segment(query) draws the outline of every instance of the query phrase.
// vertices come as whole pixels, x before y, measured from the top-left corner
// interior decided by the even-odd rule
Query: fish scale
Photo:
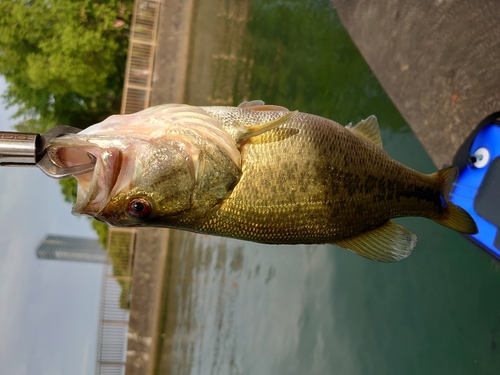
[[[415,215],[432,218],[438,215],[442,205],[435,207],[440,195],[440,184],[435,180],[396,162],[382,149],[359,137],[335,122],[316,116],[299,113],[278,130],[272,130],[250,140],[241,148],[242,162],[242,176],[231,194],[211,216],[209,221],[198,228],[201,232],[215,233],[233,237],[243,237],[255,241],[269,243],[327,243],[378,227],[392,217]],[[211,107],[207,112],[221,121],[223,127],[230,128],[236,123],[262,123],[284,116],[284,112],[235,111],[231,117],[226,108]],[[411,194],[407,197],[401,195],[397,200],[390,200],[391,192],[414,191],[417,185],[433,193],[427,195]],[[296,135],[283,139],[281,130],[287,128],[299,130]],[[385,186],[376,186],[378,181],[391,181],[395,183],[388,191]],[[371,181],[365,176],[378,175],[376,181]],[[247,120],[245,114],[254,116]]]
[[[371,116],[355,125],[344,127],[331,120],[254,101],[242,103],[239,107],[200,107],[172,104],[155,107],[130,115],[114,116],[77,134],[56,138],[49,146],[50,154],[57,156],[62,168],[77,163],[86,152],[96,160],[94,172],[76,176],[79,182],[78,201],[72,212],[89,215],[115,226],[153,226],[174,228],[271,244],[310,244],[333,243],[373,260],[388,262],[403,259],[411,253],[416,243],[416,235],[389,219],[404,216],[422,216],[464,233],[475,233],[478,229],[469,214],[449,201],[449,191],[457,173],[456,168],[450,167],[429,175],[422,174],[392,159],[383,149],[377,120]]]

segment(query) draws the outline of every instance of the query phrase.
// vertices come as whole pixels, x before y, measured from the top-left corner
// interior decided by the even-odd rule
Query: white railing
[[[128,228],[109,228],[107,249],[108,253],[108,259],[105,270],[104,281],[102,285],[98,337],[96,375],[125,375],[126,355],[130,314],[128,308],[130,301],[130,288],[132,279],[133,259],[135,244],[136,230]],[[116,252],[117,247],[121,247],[122,251]]]
[[[129,45],[123,94],[121,112],[123,114],[133,113],[139,111],[148,107],[149,105],[153,75],[153,67],[157,37],[158,24],[161,0],[151,0],[147,1],[135,0]]]

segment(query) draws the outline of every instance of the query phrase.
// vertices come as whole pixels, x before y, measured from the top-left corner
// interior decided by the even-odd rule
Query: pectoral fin
[[[373,114],[364,120],[359,121],[356,125],[353,126],[350,124],[345,127],[352,132],[368,140],[373,143],[382,148],[382,141],[381,137],[380,130],[377,119]]]
[[[262,111],[284,111],[288,112],[289,110],[286,108],[282,106],[274,105],[267,105],[261,100],[254,100],[246,102],[248,101],[243,102],[238,105],[238,108],[242,108],[251,110]]]
[[[265,102],[261,100],[253,100],[251,101],[245,101],[239,104],[238,107],[239,108],[250,108],[256,106],[260,106],[265,105]]]
[[[294,112],[289,112],[283,116],[271,121],[262,124],[254,125],[250,125],[242,127],[238,134],[236,138],[236,143],[238,144],[245,140],[259,135],[263,133],[278,127],[284,124],[298,113],[298,111],[292,111]]]
[[[364,233],[335,242],[334,244],[354,252],[369,259],[382,262],[392,262],[401,260],[408,256],[416,245],[417,239],[416,235],[399,225],[389,221],[380,227]]]

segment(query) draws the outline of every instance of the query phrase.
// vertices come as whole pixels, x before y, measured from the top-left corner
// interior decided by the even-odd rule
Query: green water
[[[268,246],[241,241],[180,233],[169,259],[168,287],[169,291],[169,319],[163,323],[168,339],[161,344],[158,374],[500,374],[500,267],[488,256],[457,233],[424,219],[409,218],[396,220],[418,234],[417,248],[409,258],[395,264],[378,264],[334,246]],[[244,91],[252,98],[331,118],[343,124],[376,114],[379,120],[385,149],[396,159],[422,172],[433,172],[435,168],[416,138],[389,100],[343,29],[335,12],[327,1],[255,1],[251,5],[242,52],[245,56],[237,70],[239,75],[231,90],[235,104],[242,99],[233,93]],[[248,78],[248,84],[241,89],[241,75]],[[229,3],[220,0],[219,6]]]

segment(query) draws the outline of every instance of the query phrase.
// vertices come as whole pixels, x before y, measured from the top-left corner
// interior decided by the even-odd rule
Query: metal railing
[[[108,265],[103,285],[98,338],[98,354],[96,375],[125,375],[125,370],[126,352],[129,315],[129,311],[121,308],[119,302],[122,291],[121,287],[113,277],[112,272],[112,266]]]
[[[128,308],[130,302],[130,298],[136,230],[128,228],[109,228],[107,249],[108,253],[108,261],[105,268],[105,274],[101,294],[101,300],[97,354],[97,375],[125,375],[125,368],[129,320],[130,316]]]
[[[123,94],[121,112],[123,114],[133,113],[139,111],[148,107],[149,105],[153,75],[153,68],[161,0],[151,0],[147,1],[135,0],[134,9],[131,28]]]

